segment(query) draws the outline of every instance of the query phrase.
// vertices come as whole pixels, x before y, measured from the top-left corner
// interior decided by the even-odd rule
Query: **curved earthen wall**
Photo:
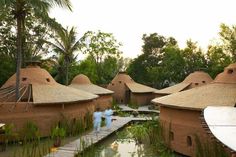
[[[103,111],[107,108],[112,106],[112,101],[113,99],[111,94],[107,95],[99,95],[99,96],[96,101],[95,104],[97,108],[97,106]]]
[[[204,140],[207,136],[205,131],[202,127],[200,117],[201,112],[199,111],[181,109],[177,109],[166,107],[161,106],[160,109],[160,120],[163,125],[164,123],[164,130],[167,134],[168,131],[169,133],[167,137],[171,137],[170,138],[169,140],[171,149],[182,154],[187,155],[193,157],[195,156],[195,135],[197,135],[201,141],[205,141]]]
[[[57,104],[45,105],[33,106],[32,104],[24,103],[17,103],[15,107],[11,112],[9,111],[15,103],[1,103],[0,118],[0,122],[3,123],[8,124],[13,123],[16,131],[20,131],[26,123],[30,121],[31,122],[35,123],[38,127],[40,131],[40,135],[43,136],[49,136],[51,131],[51,127],[58,123],[61,120],[66,117],[67,120],[77,120],[81,118],[84,119],[85,115],[89,112],[93,114],[95,106],[95,102],[93,101],[89,101],[85,102],[81,102],[62,105],[64,104]],[[28,104],[28,111],[24,110]]]
[[[134,103],[140,106],[145,105],[150,105],[151,100],[154,98],[155,98],[155,94],[153,93],[131,93],[130,98],[130,102]]]

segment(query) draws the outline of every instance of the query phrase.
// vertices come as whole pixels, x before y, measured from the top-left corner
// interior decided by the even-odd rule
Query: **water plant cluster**
[[[159,120],[153,117],[152,120],[146,122],[138,123],[134,123],[127,127],[124,131],[117,133],[118,139],[121,141],[129,139],[133,139],[137,145],[139,145],[145,143],[152,147],[155,152],[155,154],[157,154],[161,157],[170,157],[174,156],[174,152],[169,148],[168,143],[165,135],[165,131],[161,124],[160,124]]]
[[[73,119],[71,120],[62,114],[61,120],[55,124],[51,128],[51,133],[49,137],[42,138],[38,126],[33,121],[29,121],[25,123],[22,129],[18,131],[14,131],[14,124],[7,124],[5,127],[5,134],[1,135],[1,140],[0,138],[1,146],[1,150],[5,155],[7,157],[41,157],[55,150],[54,146],[59,146],[61,142],[63,143],[65,137],[75,137],[79,136],[86,131],[92,129],[92,113],[87,112],[83,118]],[[12,149],[9,152],[8,149]],[[3,152],[6,151],[6,153]]]

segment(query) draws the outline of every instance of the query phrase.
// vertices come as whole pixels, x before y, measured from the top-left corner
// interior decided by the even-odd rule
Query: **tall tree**
[[[229,64],[233,62],[233,58],[228,54],[225,53],[222,47],[218,45],[219,46],[209,46],[208,49],[206,56],[207,60],[207,72],[212,76],[210,77],[215,78],[217,74],[218,74],[223,71],[225,67],[229,65]]]
[[[128,72],[132,77],[132,78],[138,82],[150,85],[157,87],[159,83],[157,80],[159,81],[160,77],[162,63],[164,57],[165,51],[164,51],[166,46],[171,45],[177,45],[177,44],[176,40],[172,37],[167,38],[163,36],[156,33],[152,33],[148,35],[144,34],[142,40],[143,38],[144,45],[142,46],[143,50],[143,54],[132,60],[127,70]],[[159,77],[158,79],[152,79],[155,78]],[[155,75],[151,75],[155,73]],[[156,80],[155,82],[153,81]]]
[[[81,51],[85,54],[87,54],[91,56],[91,57],[94,61],[96,65],[96,67],[98,78],[98,83],[102,83],[103,81],[101,80],[102,76],[102,62],[108,57],[114,57],[119,58],[121,53],[122,52],[118,49],[121,45],[121,43],[117,42],[117,41],[111,33],[105,33],[100,31],[96,32],[89,31],[84,34],[84,35],[81,39],[82,47]]]
[[[25,17],[32,11],[36,13],[36,15],[41,15],[41,17],[45,17],[49,16],[47,14],[49,10],[52,6],[57,5],[61,7],[71,9],[71,5],[69,0],[53,0],[49,1],[41,0],[0,0],[0,9],[5,8],[11,7],[14,8],[13,11],[14,16],[17,22],[17,45],[17,55],[16,82],[16,100],[18,100],[20,96],[19,88],[20,84],[20,71],[22,59],[23,45],[24,36],[25,24]]]
[[[235,63],[236,59],[236,25],[232,25],[231,27],[226,25],[227,24],[221,24],[220,29],[220,33],[219,31],[220,38],[223,43],[223,46],[222,44],[224,51],[228,54],[230,54],[233,58]]]
[[[45,44],[44,40],[48,40],[53,36],[54,32],[47,24],[42,23],[42,20],[37,18],[36,17],[34,13],[31,13],[26,16],[25,23],[25,28],[24,43],[25,43],[23,47],[24,50],[22,54],[22,65],[24,68],[26,60],[41,60],[42,56],[47,54],[49,47]],[[16,22],[17,21],[13,20],[12,9],[8,9],[6,8],[1,12],[0,17],[0,53],[1,53],[8,56],[13,60],[15,61],[16,57]]]
[[[193,42],[192,40],[188,40],[187,43],[187,47],[182,50],[182,53],[185,63],[184,73],[187,75],[197,70],[202,70],[207,68],[207,62],[203,53],[201,49],[201,48],[198,47],[197,42]]]
[[[67,86],[69,82],[69,78],[68,69],[70,65],[74,60],[75,62],[76,57],[74,54],[79,48],[80,47],[79,40],[76,40],[76,31],[74,27],[73,26],[70,30],[69,28],[63,29],[65,28],[58,29],[56,30],[56,34],[55,41],[53,42],[47,41],[47,43],[53,46],[53,50],[64,58],[65,72],[65,76],[66,80],[65,83]]]

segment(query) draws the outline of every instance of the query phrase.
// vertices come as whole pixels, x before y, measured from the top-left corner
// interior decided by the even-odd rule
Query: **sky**
[[[220,24],[224,23],[228,25],[236,25],[236,13],[235,8],[236,4],[236,0],[71,0],[73,9],[73,12],[58,8],[53,8],[50,12],[50,17],[55,17],[57,21],[65,27],[70,26],[68,27],[75,26],[77,29],[79,39],[86,31],[96,31],[100,30],[107,33],[112,33],[117,40],[123,45],[120,49],[123,53],[124,57],[134,58],[142,53],[142,44],[143,46],[142,35],[144,34],[157,33],[166,37],[172,36],[177,40],[180,47],[185,48],[187,39],[191,39],[198,42],[199,46],[204,49],[212,42],[219,38],[218,33],[220,30]]]

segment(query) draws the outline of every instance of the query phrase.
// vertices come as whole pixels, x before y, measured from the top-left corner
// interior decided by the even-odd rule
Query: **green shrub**
[[[24,142],[27,142],[35,140],[40,140],[40,132],[38,127],[34,122],[28,121],[28,123],[27,121],[23,127],[21,134],[22,138],[23,138]]]
[[[51,133],[51,137],[52,139],[61,138],[65,137],[66,133],[66,130],[63,128],[61,128],[57,126],[56,127],[52,129]]]
[[[136,103],[138,102],[132,101],[131,100],[128,104],[129,107],[134,109],[138,109],[139,107],[140,106]]]

